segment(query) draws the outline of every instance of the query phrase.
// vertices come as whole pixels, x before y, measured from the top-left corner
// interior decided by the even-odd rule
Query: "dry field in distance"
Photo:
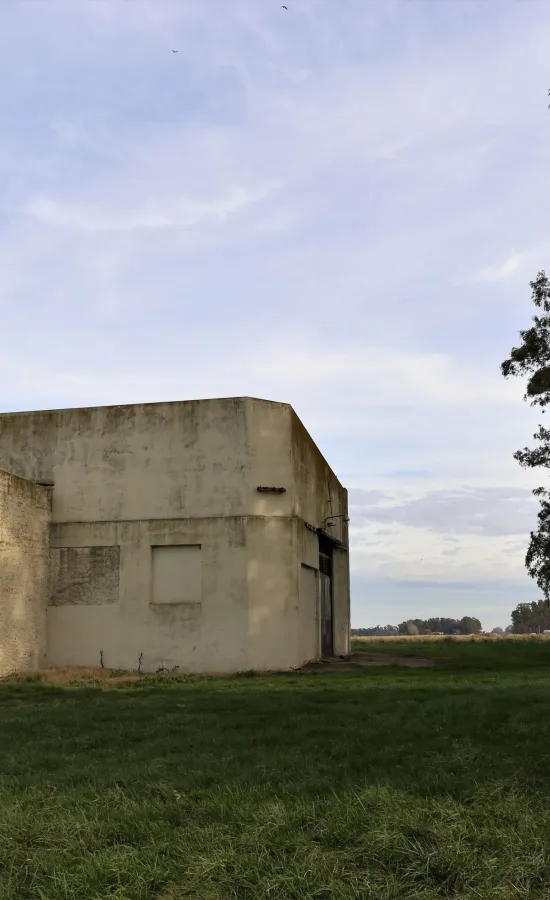
[[[502,635],[484,634],[478,635],[424,635],[410,636],[406,635],[388,636],[352,636],[352,642],[371,643],[377,642],[400,643],[437,642],[447,641],[448,642],[488,642],[537,640],[538,641],[546,641],[550,640],[550,635],[538,634],[506,634]]]

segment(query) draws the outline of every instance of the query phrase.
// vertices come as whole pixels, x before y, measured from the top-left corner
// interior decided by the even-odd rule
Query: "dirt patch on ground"
[[[321,661],[310,663],[300,669],[301,672],[325,672],[347,670],[351,670],[364,667],[396,666],[406,668],[432,668],[436,666],[436,662],[430,659],[417,657],[392,657],[384,654],[372,653],[354,653],[352,656]]]
[[[27,674],[15,673],[0,679],[4,682],[16,682],[33,680],[56,684],[68,684],[76,682],[99,681],[114,685],[139,681],[143,676],[136,672],[125,672],[118,670],[110,670],[106,668],[69,666],[65,667],[48,667],[40,670],[34,674]],[[149,677],[163,677],[159,675]]]
[[[164,670],[154,673],[142,674],[136,671],[132,672],[95,667],[64,666],[66,667],[47,667],[34,674],[28,675],[16,673],[0,678],[1,683],[33,680],[56,684],[68,684],[80,682],[101,682],[107,687],[143,681],[147,679],[165,679],[171,676],[177,676],[179,672]],[[425,668],[434,667],[437,663],[433,660],[414,657],[394,657],[383,654],[371,653],[355,653],[347,657],[341,657],[308,663],[296,671],[300,673],[327,673],[368,667],[395,666],[405,668]],[[272,676],[278,674],[291,674],[291,672],[266,671],[255,673],[235,673],[234,678],[239,674],[243,675]],[[218,678],[226,678],[230,676],[213,672],[201,677]]]

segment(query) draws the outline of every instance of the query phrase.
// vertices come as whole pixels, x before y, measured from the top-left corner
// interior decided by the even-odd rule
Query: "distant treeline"
[[[511,615],[514,633],[538,633],[550,629],[550,601],[542,599],[528,603],[522,602],[512,611]]]
[[[351,629],[351,636],[387,636],[429,634],[479,634],[482,630],[481,622],[476,618],[465,616],[460,619],[446,618],[431,618],[427,620],[417,619],[411,620],[395,625],[378,626],[367,628],[361,628]]]

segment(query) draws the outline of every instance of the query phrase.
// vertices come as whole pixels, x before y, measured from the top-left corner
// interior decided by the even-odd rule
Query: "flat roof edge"
[[[230,397],[196,398],[192,399],[160,401],[154,401],[131,403],[109,404],[86,406],[78,406],[10,411],[0,413],[0,417],[17,416],[27,416],[41,414],[47,414],[116,409],[162,406],[170,406],[195,403],[217,403],[240,401],[250,401],[291,408],[290,404],[283,401],[270,400],[263,398],[248,396],[234,396]]]

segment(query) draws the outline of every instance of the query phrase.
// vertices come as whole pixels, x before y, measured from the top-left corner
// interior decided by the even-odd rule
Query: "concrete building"
[[[349,582],[347,494],[289,405],[245,398],[1,414],[0,423],[0,675],[50,665],[82,665],[150,671],[177,666],[181,672],[232,672],[242,670],[290,669],[321,656],[347,654],[349,647]]]

